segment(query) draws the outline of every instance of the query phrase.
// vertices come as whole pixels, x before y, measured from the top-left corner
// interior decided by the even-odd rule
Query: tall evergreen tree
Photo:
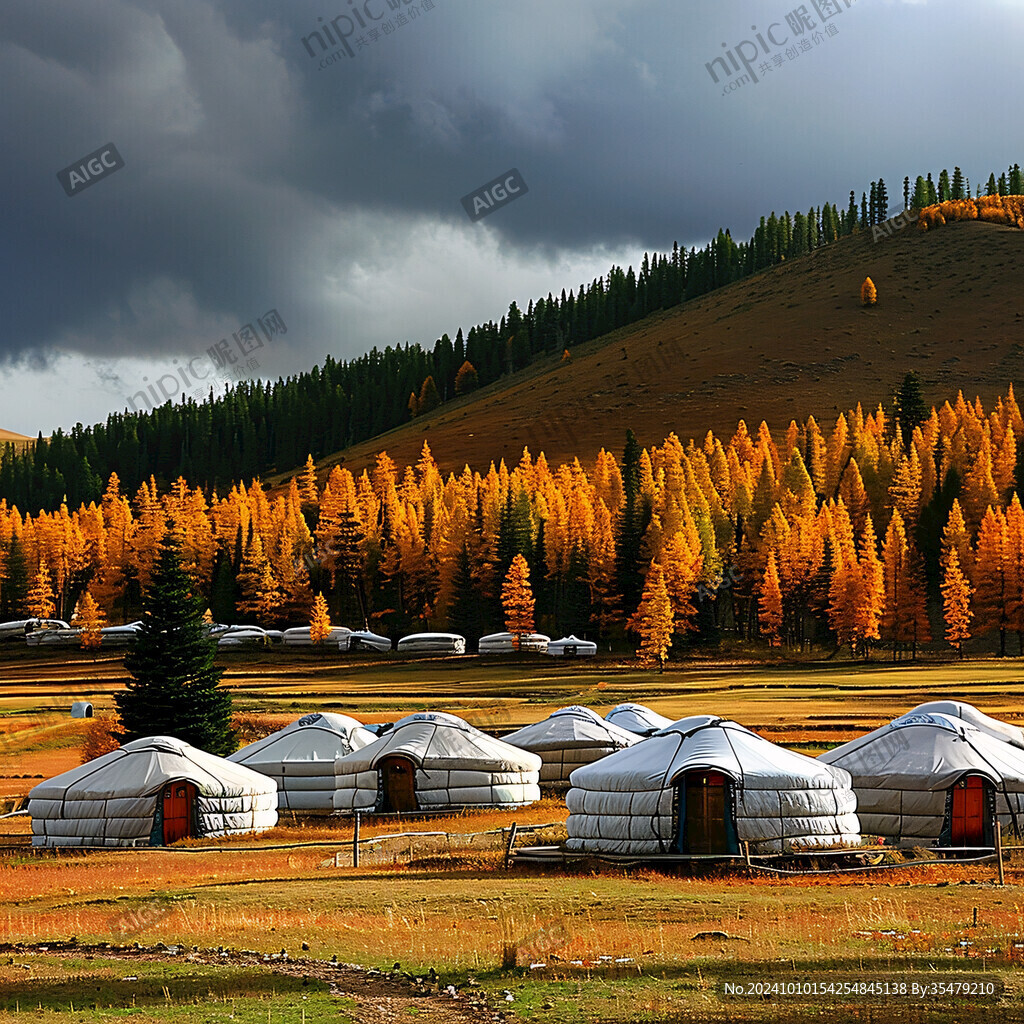
[[[180,540],[171,527],[163,538],[149,588],[143,594],[142,628],[134,646],[125,656],[125,667],[130,675],[123,692],[113,695],[122,726],[118,739],[122,742],[155,735],[170,735],[221,757],[234,751],[237,741],[230,725],[231,695],[219,686],[222,671],[214,666],[216,646],[202,622],[204,603],[181,564]]]

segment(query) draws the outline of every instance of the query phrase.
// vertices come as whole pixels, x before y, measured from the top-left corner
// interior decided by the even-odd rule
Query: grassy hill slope
[[[961,390],[989,401],[1024,372],[1024,301],[1017,269],[1024,254],[1024,233],[1017,229],[970,220],[923,233],[912,227],[875,244],[867,231],[574,349],[571,364],[550,357],[511,377],[321,462],[322,467],[339,461],[358,472],[383,448],[400,464],[414,462],[426,438],[442,470],[459,470],[465,463],[485,471],[491,459],[517,463],[525,444],[535,455],[542,449],[552,463],[578,456],[590,459],[602,445],[618,452],[630,427],[644,445],[659,442],[672,430],[684,440],[703,437],[708,429],[729,437],[742,417],[753,431],[763,418],[775,431],[812,413],[826,428],[840,411],[862,401],[866,409],[890,401],[894,387],[910,369],[922,376],[926,399],[941,402]],[[859,285],[869,274],[878,288],[878,305],[865,309],[859,302]]]

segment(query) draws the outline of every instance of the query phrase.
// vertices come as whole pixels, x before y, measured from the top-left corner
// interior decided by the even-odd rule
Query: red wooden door
[[[383,803],[382,810],[386,812],[403,812],[414,811],[418,809],[415,791],[415,767],[412,761],[405,757],[393,756],[379,762],[379,769],[382,775]]]
[[[196,795],[196,785],[183,781],[167,784],[163,790],[163,841],[166,845],[191,835],[192,809]]]
[[[969,776],[960,780],[953,789],[951,820],[951,845],[955,847],[962,846],[985,846],[986,780],[979,776]]]
[[[685,822],[686,852],[693,854],[724,854],[730,852],[726,826],[726,778],[721,772],[688,772],[685,781]]]

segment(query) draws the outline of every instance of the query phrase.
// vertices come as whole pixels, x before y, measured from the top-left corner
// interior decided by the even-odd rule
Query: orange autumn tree
[[[963,641],[971,638],[970,626],[973,615],[970,608],[970,601],[973,591],[969,582],[961,569],[956,549],[952,548],[946,561],[941,587],[946,639],[948,643],[956,648],[959,659],[963,659]]]
[[[863,305],[874,305],[877,300],[877,291],[875,285],[870,277],[866,277],[861,286],[860,293],[860,298]]]
[[[88,588],[79,599],[71,624],[80,628],[80,644],[83,649],[94,649],[100,647],[102,640],[102,635],[101,631],[105,617],[104,613],[92,596]]]
[[[923,579],[921,577],[920,559],[912,542],[908,540],[903,519],[898,509],[894,509],[883,545],[884,605],[880,625],[883,638],[892,642],[893,661],[897,661],[900,645],[911,645],[912,658],[916,658],[917,643],[930,639]]]
[[[40,567],[33,580],[32,586],[28,593],[26,604],[26,609],[31,617],[46,618],[52,617],[56,608],[49,569],[44,563]]]
[[[781,642],[783,617],[782,595],[776,562],[775,551],[770,550],[763,578],[760,586],[759,621],[762,634],[768,638],[770,646],[779,646]]]
[[[627,624],[628,628],[640,636],[640,645],[636,652],[640,664],[645,667],[657,664],[661,672],[668,652],[671,647],[674,628],[673,614],[662,567],[652,560],[646,577],[640,604]]]
[[[519,651],[522,637],[534,631],[534,598],[530,584],[530,573],[529,566],[522,554],[517,554],[513,559],[501,589],[501,601],[504,612],[506,629],[513,637],[513,648]]]
[[[313,645],[321,645],[330,634],[332,627],[329,615],[327,602],[322,593],[317,593],[314,599],[310,622],[310,640]]]

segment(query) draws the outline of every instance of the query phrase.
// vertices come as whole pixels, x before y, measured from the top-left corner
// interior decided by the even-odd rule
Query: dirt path
[[[164,962],[191,962],[209,965],[226,965],[256,968],[324,984],[332,996],[354,1000],[354,1017],[358,1024],[392,1024],[422,1014],[436,1024],[505,1024],[515,1017],[490,1008],[481,992],[471,986],[457,990],[429,977],[414,977],[402,971],[385,971],[304,957],[265,959],[264,954],[232,950],[221,952],[210,950],[187,951],[182,947],[153,947],[131,948],[58,943],[37,944],[0,944],[0,953],[34,953],[63,956],[92,956],[129,961]]]

